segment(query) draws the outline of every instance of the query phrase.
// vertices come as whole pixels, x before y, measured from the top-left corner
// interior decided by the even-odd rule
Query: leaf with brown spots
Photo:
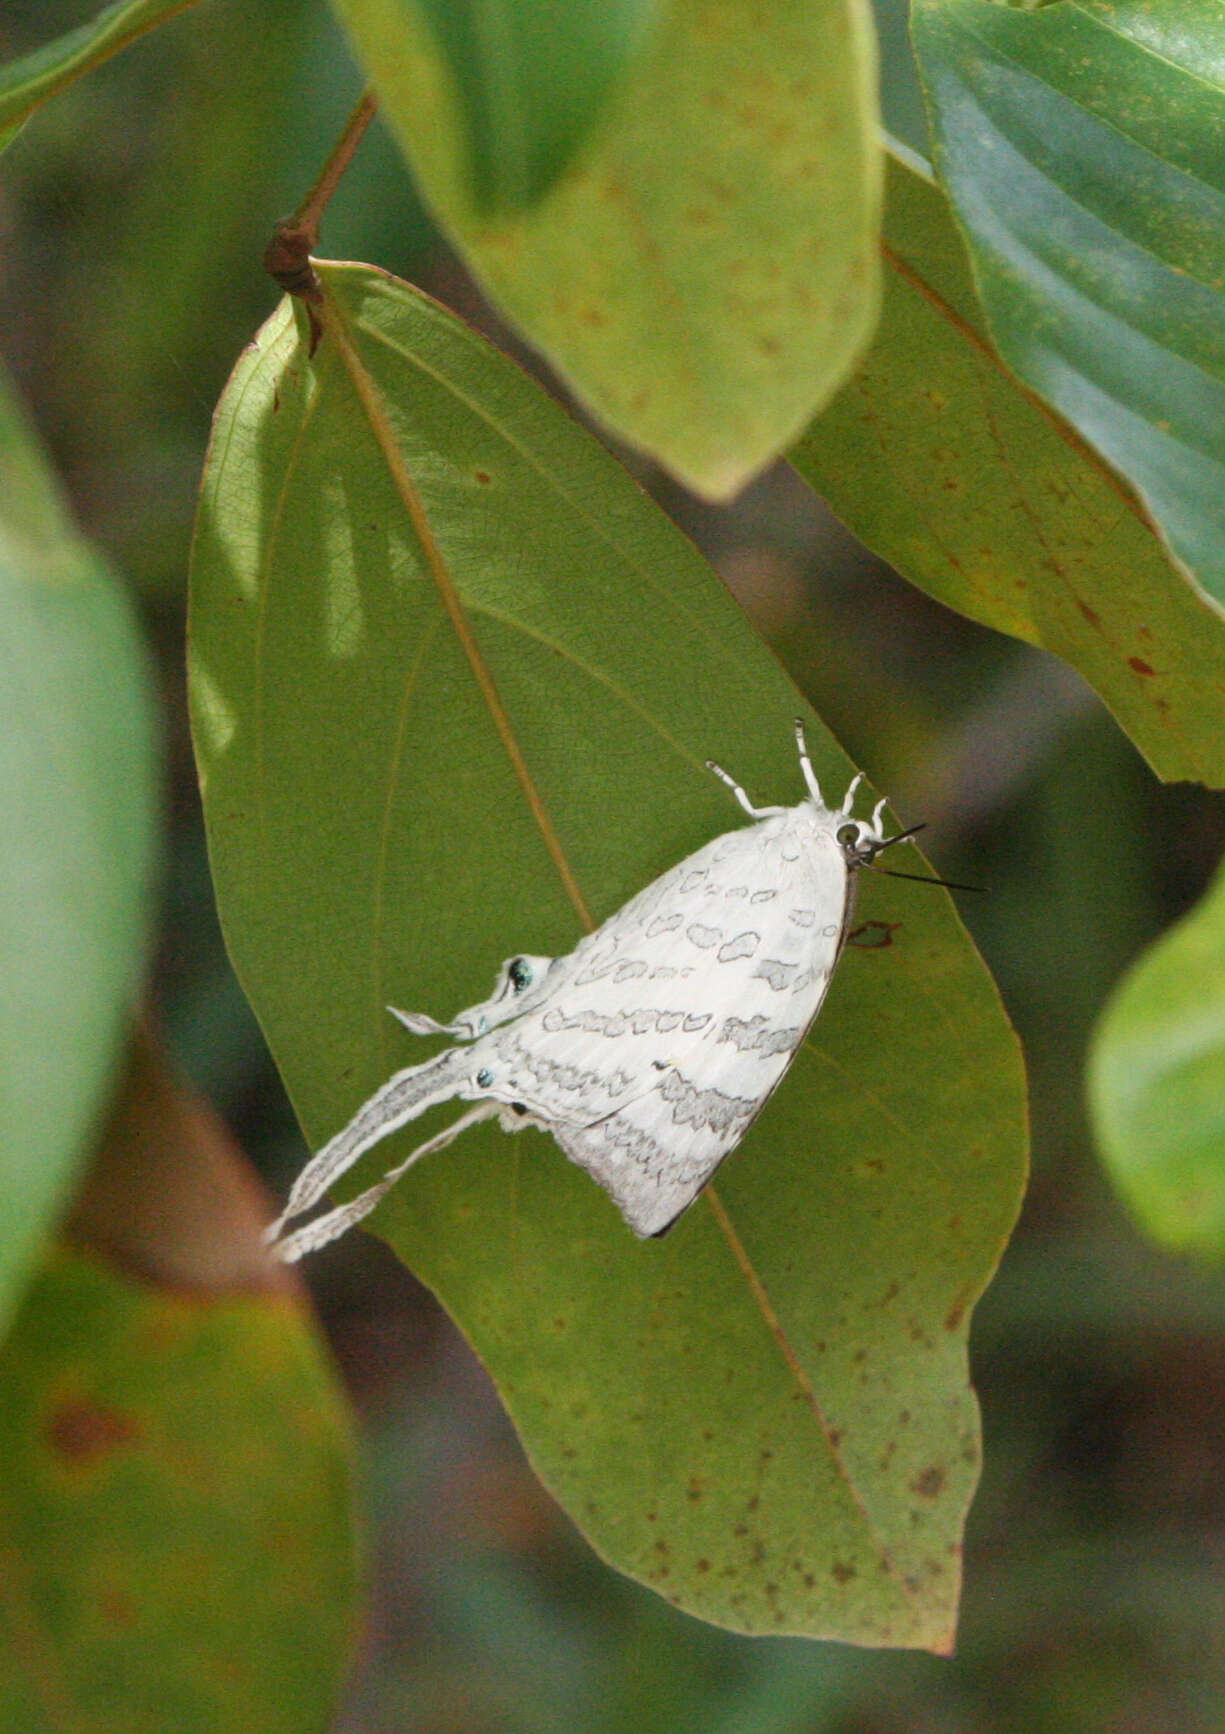
[[[354,1597],[347,1429],[306,1311],[284,1295],[185,1296],[130,1281],[91,1256],[64,1251],[51,1258],[33,1284],[0,1355],[0,1453],[5,1467],[0,1502],[0,1727],[26,1734],[73,1734],[84,1728],[166,1734],[169,1704],[177,1734],[312,1734],[322,1726],[348,1661]]]
[[[853,379],[789,454],[792,463],[861,539],[916,585],[960,613],[1061,656],[1086,679],[1161,777],[1225,786],[1225,618],[1172,563],[1132,492],[1066,424],[1008,372],[987,338],[964,248],[945,197],[916,166],[898,158],[890,163],[885,218],[885,295],[877,338]]]
[[[334,0],[380,92],[382,108],[435,214],[493,302],[604,424],[706,497],[727,498],[783,449],[844,379],[873,330],[878,305],[880,162],[872,20],[867,0],[660,0],[644,43],[568,169],[535,203],[492,214],[481,191],[482,161],[471,149],[468,103],[429,20],[439,0]]]
[[[83,1729],[165,1734],[170,1703],[175,1734],[316,1734],[348,1661],[355,1597],[348,1428],[344,1406],[296,1280],[260,1243],[269,1203],[215,1117],[178,1084],[147,1034],[138,1044],[122,1091],[70,1220],[73,1238],[91,1251],[57,1253],[36,1277],[0,1357],[0,1727],[28,1734],[74,1734]]]
[[[215,881],[230,950],[316,1147],[382,1079],[423,1052],[386,1012],[387,1002],[443,1014],[474,1000],[499,960],[523,949],[561,952],[656,874],[739,817],[703,761],[715,756],[766,800],[798,798],[790,720],[804,704],[706,564],[609,455],[513,365],[427,299],[369,269],[323,265],[326,335],[312,358],[292,308],[282,307],[240,361],[219,411],[201,500],[192,575],[192,707]],[[662,1242],[636,1242],[604,1195],[541,1134],[480,1127],[410,1173],[371,1221],[450,1308],[488,1366],[540,1474],[603,1555],[693,1613],[740,1628],[944,1648],[951,1642],[960,1582],[947,1550],[959,1537],[976,1475],[979,1420],[967,1377],[966,1329],[943,1329],[958,1298],[981,1293],[1009,1231],[1024,1180],[1024,1095],[1018,1055],[990,982],[942,889],[874,876],[862,889],[865,920],[895,923],[889,948],[846,951],[823,1013],[784,1082],[711,1191]],[[851,766],[816,718],[809,733],[821,779],[843,790]],[[949,1466],[944,1493],[917,1507],[909,1483],[934,1461]],[[351,1177],[356,1189],[396,1155],[392,1144]],[[857,1566],[839,1585],[834,1560]]]

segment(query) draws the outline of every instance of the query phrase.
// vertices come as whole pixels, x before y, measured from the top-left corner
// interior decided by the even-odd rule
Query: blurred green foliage
[[[477,1367],[435,1306],[381,1249],[343,1242],[315,1269],[319,1300],[367,1422],[370,1495],[382,1538],[372,1641],[340,1727],[347,1734],[664,1730],[697,1734],[1061,1734],[1077,1729],[1215,1734],[1225,1720],[1225,1473],[1225,1294],[1219,1274],[1148,1250],[1106,1189],[1089,1153],[1081,1095],[1087,1032],[1122,968],[1202,891],[1225,844],[1225,806],[1188,785],[1161,789],[1084,690],[1051,660],[965,623],[900,584],[777,474],[728,511],[699,511],[665,486],[661,495],[711,552],[824,717],[906,816],[933,820],[933,854],[946,872],[990,887],[963,907],[1025,1041],[1031,1072],[1037,1170],[1022,1227],[976,1318],[972,1357],[984,1412],[986,1472],[970,1525],[961,1649],[954,1662],[785,1641],[735,1639],[685,1618],[595,1561],[538,1489]],[[209,0],[36,115],[8,151],[0,200],[0,337],[87,526],[142,598],[162,669],[174,770],[170,871],[159,977],[160,1008],[182,1058],[270,1171],[283,1176],[302,1159],[300,1138],[217,940],[184,725],[182,635],[187,538],[211,407],[237,352],[275,299],[258,262],[272,219],[296,203],[361,86],[333,23],[315,0]],[[324,226],[328,253],[373,258],[477,316],[474,293],[435,244],[393,151],[377,133],[364,146]],[[90,14],[93,4],[8,0],[0,30],[6,56]]]

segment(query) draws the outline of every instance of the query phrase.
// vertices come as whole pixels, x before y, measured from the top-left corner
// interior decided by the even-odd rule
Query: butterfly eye
[[[836,840],[845,847],[856,847],[860,841],[860,828],[856,821],[842,825],[836,832]]]
[[[508,967],[508,978],[515,993],[521,993],[532,984],[533,976],[533,971],[527,960],[522,957],[513,958]]]

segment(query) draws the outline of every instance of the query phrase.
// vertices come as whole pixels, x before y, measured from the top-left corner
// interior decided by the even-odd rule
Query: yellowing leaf
[[[880,165],[872,24],[867,0],[666,0],[644,48],[566,173],[535,203],[513,214],[489,216],[471,167],[464,104],[418,0],[335,0],[379,89],[383,108],[439,220],[495,303],[611,431],[644,450],[699,494],[726,498],[785,447],[846,376],[876,321]]]

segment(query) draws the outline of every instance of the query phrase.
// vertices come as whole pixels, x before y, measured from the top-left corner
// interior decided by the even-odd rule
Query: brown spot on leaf
[[[706,1558],[701,1558],[697,1560],[695,1568],[699,1574],[706,1574],[710,1569],[710,1561]]]
[[[1077,605],[1082,615],[1089,624],[1096,629],[1100,629],[1101,619],[1097,612],[1082,600],[1078,600]]]
[[[477,483],[481,485],[489,485],[492,481],[492,477],[489,472],[482,470],[478,470],[474,472],[474,478]]]
[[[831,1568],[831,1574],[838,1584],[844,1584],[854,1579],[857,1574],[854,1564],[847,1562],[836,1561]]]
[[[866,949],[881,949],[891,946],[893,942],[892,935],[903,926],[901,922],[889,923],[873,920],[862,924],[847,935],[847,943]]]
[[[952,1332],[958,1329],[963,1319],[971,1298],[971,1290],[967,1288],[961,1294],[957,1296],[944,1322],[946,1331]]]
[[[926,1499],[933,1499],[943,1490],[946,1480],[946,1472],[941,1466],[933,1465],[920,1472],[911,1485],[912,1491],[917,1495]]]
[[[54,1452],[66,1461],[76,1464],[88,1463],[134,1440],[138,1435],[137,1425],[132,1418],[105,1405],[84,1400],[64,1402],[48,1419],[46,1434],[48,1442]]]
[[[1138,657],[1133,656],[1128,659],[1129,666],[1137,674],[1144,677],[1152,677],[1155,671],[1148,663]]]
[[[112,1587],[100,1591],[97,1598],[96,1607],[103,1621],[111,1626],[124,1627],[132,1625],[137,1617],[138,1609],[131,1597]]]

